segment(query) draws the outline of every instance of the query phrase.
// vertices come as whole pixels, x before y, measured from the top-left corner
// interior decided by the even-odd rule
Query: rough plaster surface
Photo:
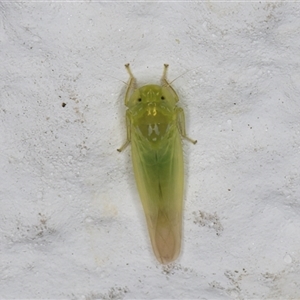
[[[0,120],[1,124],[0,165],[0,298],[149,299],[300,299],[300,179],[299,175],[300,119],[300,4],[296,3],[115,3],[86,2],[73,3],[55,2],[0,3]],[[130,158],[130,148],[120,154],[116,150],[125,140],[125,128],[123,95],[128,77],[123,65],[131,62],[133,72],[142,84],[159,81],[164,63],[170,63],[169,80],[185,74],[173,82],[186,112],[188,134],[199,141],[196,146],[184,142],[186,169],[186,188],[182,255],[173,265],[162,266],[157,263],[152,252],[143,213],[135,185]]]

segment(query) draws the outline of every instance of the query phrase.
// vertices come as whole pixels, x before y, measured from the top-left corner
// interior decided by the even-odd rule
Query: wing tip
[[[178,258],[180,251],[177,251],[177,253],[169,254],[160,255],[156,255],[157,260],[161,263],[161,264],[166,265],[173,262]]]
[[[162,264],[168,264],[176,260],[178,257],[180,253],[181,245],[181,236],[179,232],[179,234],[174,236],[174,232],[170,233],[167,239],[163,238],[164,237],[160,235],[156,236],[155,242],[154,240],[152,244],[154,252],[154,253],[158,261]]]

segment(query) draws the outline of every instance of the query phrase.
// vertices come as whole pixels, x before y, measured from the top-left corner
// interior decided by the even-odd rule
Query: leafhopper
[[[126,114],[127,140],[118,151],[122,151],[131,143],[131,153],[136,183],[142,203],[153,250],[158,261],[164,265],[175,260],[179,255],[181,246],[184,179],[184,166],[181,136],[196,145],[196,141],[186,135],[184,110],[176,105],[179,99],[177,94],[167,79],[168,64],[164,64],[164,69],[160,85],[149,84],[138,88],[136,80],[131,71],[129,64],[125,64],[130,77],[125,95]]]

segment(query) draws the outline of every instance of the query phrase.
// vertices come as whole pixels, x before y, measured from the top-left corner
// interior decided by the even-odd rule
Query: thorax
[[[147,103],[145,104],[130,110],[131,125],[132,135],[136,135],[139,139],[146,140],[154,145],[162,142],[169,138],[173,134],[176,129],[176,117],[174,112],[174,108],[171,108],[166,105],[159,103],[152,102],[154,103]]]

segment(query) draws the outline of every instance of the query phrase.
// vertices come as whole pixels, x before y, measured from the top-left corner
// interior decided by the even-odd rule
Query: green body
[[[147,85],[140,88],[135,88],[135,80],[128,66],[127,66],[130,76],[130,80],[125,98],[125,103],[128,108],[126,112],[127,128],[127,141],[119,151],[123,150],[131,141],[133,167],[139,193],[143,206],[153,249],[158,260],[162,263],[168,263],[176,259],[180,252],[182,225],[182,218],[184,173],[183,156],[181,140],[181,135],[194,143],[197,142],[188,138],[185,133],[184,114],[182,109],[176,106],[178,99],[177,95],[166,79],[166,64],[161,86],[157,85]]]

